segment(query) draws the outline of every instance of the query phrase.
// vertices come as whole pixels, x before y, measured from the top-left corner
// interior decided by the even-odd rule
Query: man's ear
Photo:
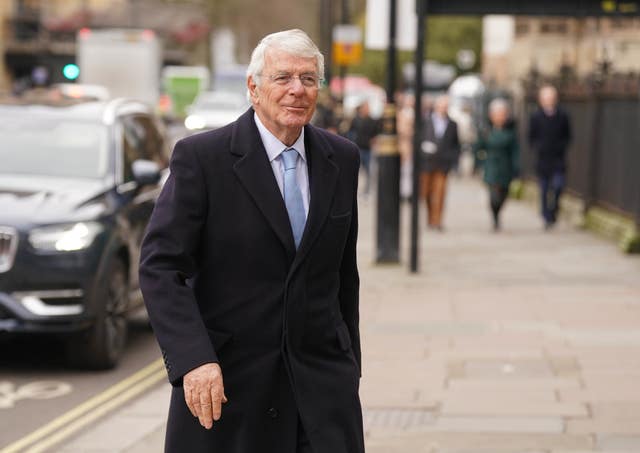
[[[258,87],[254,80],[252,76],[249,76],[247,80],[247,85],[250,95],[252,101],[256,101],[258,98]]]

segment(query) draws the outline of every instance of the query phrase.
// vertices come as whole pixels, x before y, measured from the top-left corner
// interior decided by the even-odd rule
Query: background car
[[[137,101],[119,100],[92,102],[68,101],[51,105],[0,105],[0,259],[0,334],[53,334],[64,339],[72,364],[101,370],[115,366],[122,354],[126,341],[128,315],[143,307],[138,285],[138,264],[141,239],[160,189],[160,179],[169,162],[163,137],[157,126],[157,120],[148,107]]]
[[[195,131],[209,129],[215,129],[226,125],[234,121],[249,108],[249,103],[244,95],[238,93],[217,91],[209,91],[200,93],[193,104],[187,109],[188,115],[185,120],[185,127],[191,131]]]

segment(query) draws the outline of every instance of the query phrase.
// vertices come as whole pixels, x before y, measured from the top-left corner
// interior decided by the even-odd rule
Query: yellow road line
[[[105,403],[99,406],[94,410],[86,414],[82,417],[70,423],[54,434],[28,448],[24,453],[42,453],[46,451],[61,442],[89,424],[95,421],[109,412],[130,400],[166,378],[166,371],[163,369],[148,377],[144,380],[136,384],[123,393]]]
[[[42,427],[2,449],[0,453],[17,453],[63,427],[68,424],[103,405],[110,405],[111,400],[116,400],[120,403],[127,401],[120,396],[128,395],[129,398],[138,394],[141,390],[131,395],[129,394],[131,390],[139,388],[137,384],[147,383],[150,378],[154,383],[159,381],[161,377],[166,376],[162,359],[158,359],[139,371],[121,381],[99,394],[93,397],[53,420]],[[142,390],[149,388],[143,386]]]

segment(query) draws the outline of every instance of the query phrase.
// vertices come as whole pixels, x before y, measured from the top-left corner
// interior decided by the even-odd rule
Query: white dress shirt
[[[439,140],[441,139],[445,132],[449,121],[447,117],[434,112],[431,117],[434,128],[435,137]]]
[[[290,147],[285,145],[268,130],[263,124],[256,113],[254,113],[254,119],[267,154],[276,180],[280,191],[283,196],[284,164],[281,153],[287,149],[292,148],[296,150],[301,158],[297,158],[296,171],[296,178],[301,191],[305,213],[308,218],[310,196],[308,170],[304,140],[304,127],[295,143]]]

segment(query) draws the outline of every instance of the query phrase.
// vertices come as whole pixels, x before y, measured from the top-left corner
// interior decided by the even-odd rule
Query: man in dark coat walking
[[[322,53],[302,30],[291,30],[266,36],[254,50],[247,73],[248,91],[253,107],[229,126],[180,140],[173,151],[170,176],[155,207],[142,248],[140,282],[150,318],[164,358],[172,389],[165,448],[170,453],[364,453],[361,405],[358,394],[361,363],[358,304],[359,280],[356,262],[358,149],[350,141],[307,124],[312,117],[324,69]]]
[[[556,222],[560,196],[564,188],[566,180],[566,154],[571,138],[571,127],[568,114],[558,106],[558,92],[552,85],[544,85],[539,92],[539,109],[531,115],[529,127],[529,141],[532,148],[537,155],[537,172],[540,184],[541,200],[541,209],[546,229],[552,227]]]

